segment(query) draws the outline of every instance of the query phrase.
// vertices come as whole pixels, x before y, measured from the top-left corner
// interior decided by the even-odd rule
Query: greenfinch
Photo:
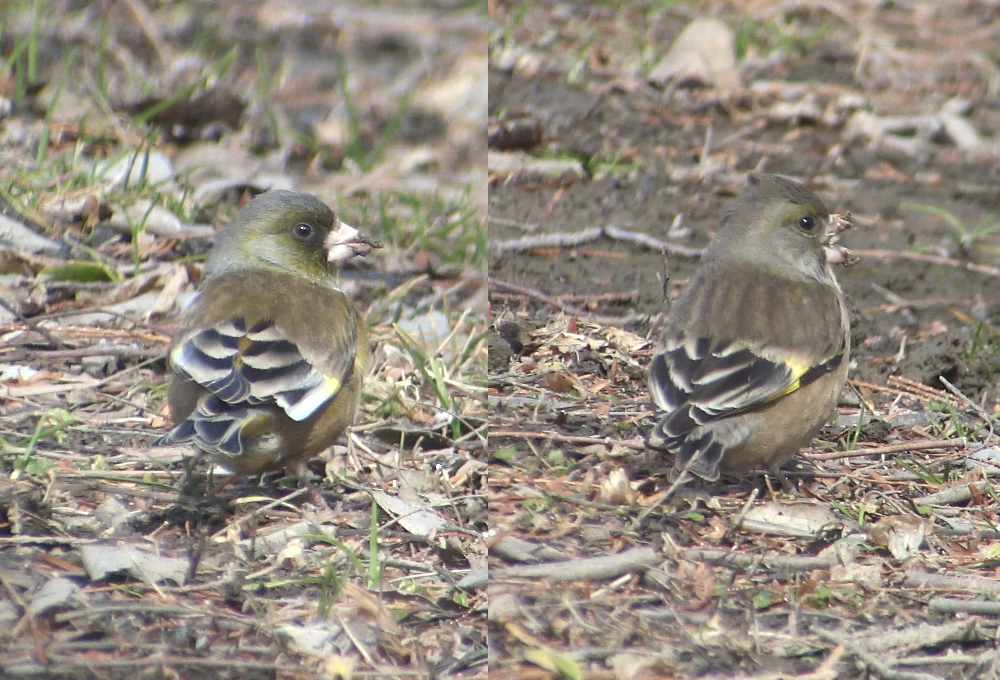
[[[367,329],[350,299],[337,287],[336,266],[347,259],[368,254],[377,244],[337,218],[333,211],[314,196],[287,191],[270,191],[251,200],[225,227],[210,253],[196,298],[184,313],[168,354],[172,374],[167,401],[175,427],[155,443],[159,445],[188,443],[233,473],[256,474],[283,468],[303,479],[306,461],[333,443],[354,420],[368,359]]]
[[[776,470],[808,443],[833,412],[846,381],[850,349],[849,318],[840,286],[830,265],[852,261],[848,250],[836,244],[839,232],[850,226],[850,219],[832,214],[816,194],[798,182],[772,175],[752,174],[742,195],[725,215],[720,228],[696,272],[670,310],[647,380],[658,421],[648,438],[649,446],[675,454],[670,480],[677,482],[691,475],[713,482],[724,472],[738,475],[754,469]]]

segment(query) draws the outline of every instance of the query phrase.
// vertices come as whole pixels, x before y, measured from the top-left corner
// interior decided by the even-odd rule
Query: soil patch
[[[514,626],[591,672],[608,677],[694,677],[709,673],[815,673],[815,677],[860,677],[879,660],[888,670],[907,656],[970,652],[996,658],[993,638],[968,645],[936,636],[963,621],[993,626],[993,613],[969,618],[938,608],[945,593],[908,573],[959,564],[987,580],[957,596],[963,602],[993,577],[992,563],[970,555],[956,532],[955,517],[991,532],[997,504],[976,495],[970,456],[992,445],[992,420],[998,410],[1000,279],[994,209],[1000,196],[996,155],[964,147],[935,116],[954,105],[989,147],[1000,120],[989,74],[956,57],[949,30],[975,38],[995,25],[995,12],[980,2],[934,9],[931,32],[914,41],[918,20],[912,8],[841,3],[805,9],[765,1],[745,10],[727,4],[719,16],[739,33],[742,86],[731,92],[672,84],[661,90],[643,81],[650,65],[701,9],[699,2],[663,10],[639,2],[620,7],[535,3],[523,14],[498,7],[490,76],[491,127],[519,124],[541,135],[495,136],[519,148],[491,147],[490,217],[491,343],[491,526],[512,541],[493,547],[491,602],[515,603],[494,627],[497,666],[516,669],[531,643]],[[692,252],[708,245],[724,211],[751,171],[761,169],[807,181],[834,211],[851,211],[857,225],[841,242],[862,258],[856,266],[837,270],[852,313],[852,381],[836,422],[790,471],[799,491],[771,496],[760,478],[702,488],[637,525],[635,518],[664,485],[652,474],[664,465],[643,451],[643,438],[653,421],[643,378],[667,304],[698,266]],[[800,520],[813,511],[825,519],[800,532],[741,520],[773,512]],[[922,626],[936,633],[909,648],[891,641],[876,653],[876,638]],[[826,548],[866,545],[840,566],[828,566]],[[890,526],[920,546],[911,553],[884,537]],[[869,26],[894,46],[896,60],[864,37]],[[521,328],[529,339],[493,349],[511,335],[501,326]],[[649,549],[657,554],[636,553],[632,566],[614,570],[611,559]],[[958,502],[929,495],[966,486]],[[880,124],[879,133],[858,132],[864,121]],[[591,573],[583,557],[609,561]],[[925,659],[922,671],[946,670]]]

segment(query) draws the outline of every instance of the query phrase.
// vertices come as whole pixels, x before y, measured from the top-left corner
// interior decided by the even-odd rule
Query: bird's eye
[[[799,228],[806,232],[810,232],[814,230],[816,226],[816,220],[810,216],[806,216],[801,218],[798,222]]]
[[[313,233],[313,227],[306,223],[297,223],[292,230],[295,237],[301,240],[307,240]]]

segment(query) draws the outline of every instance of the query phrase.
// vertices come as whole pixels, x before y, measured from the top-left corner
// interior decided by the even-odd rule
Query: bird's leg
[[[772,483],[772,475],[778,479],[781,483],[783,493],[788,494],[795,494],[798,490],[778,468],[771,468],[764,473],[764,478],[770,499],[777,503],[777,495]]]
[[[324,498],[316,486],[312,484],[310,480],[302,478],[302,484],[309,490],[310,499],[314,505],[318,506],[321,508],[328,507]]]
[[[205,496],[206,500],[210,499],[234,482],[240,475],[240,473],[232,473],[224,479],[217,485],[210,490]]]
[[[759,494],[759,488],[755,485],[749,494],[748,498],[739,514],[737,515],[724,535],[723,540],[730,540],[733,534],[739,530],[746,516]]]
[[[655,469],[654,466],[654,457],[658,458],[657,454],[650,447],[646,446],[644,449],[643,454],[644,462],[646,469],[651,471]]]
[[[198,457],[198,453],[187,457],[184,460],[182,475],[179,481],[179,488],[181,495],[185,494],[187,489],[187,485],[190,479],[193,460]]]
[[[778,478],[782,485],[782,490],[784,493],[793,494],[798,490],[777,466],[769,470],[769,473],[772,474]]]
[[[310,480],[311,474],[304,460],[298,460],[286,466],[286,473],[294,475],[309,492],[310,499],[313,504],[321,508],[328,507],[325,500]]]
[[[685,483],[691,478],[688,472],[685,468],[681,472],[676,479],[663,495],[639,514],[636,520],[633,528],[638,530],[644,520],[649,514],[662,505]]]
[[[182,475],[179,481],[179,488],[181,496],[194,494],[189,493],[189,485],[191,481],[192,474],[192,470],[196,462],[201,459],[203,452],[195,448],[194,454],[185,458]]]
[[[255,483],[256,489],[263,489],[263,493],[272,496],[279,496],[286,492],[277,485],[281,478],[276,479],[268,472],[262,472],[256,478]]]

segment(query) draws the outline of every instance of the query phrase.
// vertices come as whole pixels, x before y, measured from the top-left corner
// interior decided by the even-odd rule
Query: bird
[[[834,411],[847,378],[850,350],[849,316],[842,291],[830,265],[857,261],[846,248],[837,244],[840,233],[851,226],[850,216],[832,215],[820,198],[803,184],[774,174],[750,174],[744,191],[725,213],[716,236],[705,252],[697,270],[670,308],[648,374],[648,386],[657,420],[646,441],[649,448],[674,454],[668,494],[693,476],[715,483],[723,472],[739,476],[755,469],[768,469],[787,482],[777,469],[810,441]]]
[[[171,374],[167,400],[174,427],[154,445],[189,444],[235,475],[257,475],[283,468],[307,484],[306,462],[335,441],[354,421],[369,356],[367,328],[350,298],[337,287],[337,265],[352,258],[366,255],[381,245],[339,219],[331,209],[314,195],[273,189],[250,200],[224,228],[210,252],[196,297],[183,314],[167,356]]]

